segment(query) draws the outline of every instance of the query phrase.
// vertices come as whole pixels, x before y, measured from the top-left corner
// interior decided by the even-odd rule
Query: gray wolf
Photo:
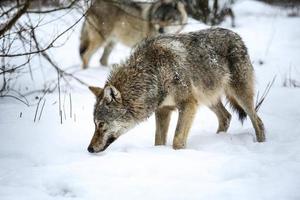
[[[148,38],[139,43],[127,61],[113,68],[103,89],[98,87],[89,87],[96,96],[96,102],[94,110],[95,133],[88,148],[88,152],[97,152],[105,150],[113,141],[140,122],[147,119],[151,114],[155,113],[156,124],[155,145],[165,145],[171,114],[173,110],[177,109],[179,113],[173,144],[173,149],[180,149],[185,148],[189,131],[199,105],[206,105],[217,115],[219,125],[217,132],[226,132],[229,126],[231,116],[222,103],[221,98],[226,97],[232,107],[239,115],[241,122],[249,115],[255,131],[257,142],[265,141],[264,125],[254,109],[254,71],[245,45],[239,35],[229,30],[220,28],[214,28],[183,34],[169,34]]]
[[[101,47],[105,47],[100,62],[103,65],[107,65],[109,56],[117,42],[120,42],[127,46],[131,47],[144,38],[148,36],[153,36],[160,33],[179,32],[184,26],[187,20],[187,16],[183,3],[176,1],[164,0],[153,2],[155,3],[136,2],[128,0],[96,0],[89,9],[84,23],[82,29],[80,39],[80,54],[82,61],[82,67],[87,69],[89,60],[96,50]]]

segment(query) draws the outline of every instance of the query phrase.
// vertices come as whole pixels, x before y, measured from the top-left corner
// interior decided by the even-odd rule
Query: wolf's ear
[[[99,87],[90,86],[88,87],[91,92],[92,92],[97,98],[103,90],[103,89]]]
[[[115,102],[121,103],[122,101],[121,94],[114,86],[110,85],[104,88],[104,93],[103,97],[107,102],[108,103],[112,102],[113,101],[117,101]]]

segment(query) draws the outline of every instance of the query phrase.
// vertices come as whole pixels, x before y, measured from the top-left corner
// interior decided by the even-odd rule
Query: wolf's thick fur
[[[130,47],[131,47],[144,38],[148,36],[152,36],[161,33],[173,31],[180,31],[183,27],[187,20],[187,15],[184,6],[181,2],[173,2],[168,0],[160,1],[153,3],[138,3],[128,0],[96,0],[93,5],[89,8],[85,21],[82,28],[80,40],[80,53],[83,64],[83,68],[86,68],[91,57],[96,50],[100,47],[105,46],[103,54],[100,60],[102,65],[108,65],[108,58],[116,42],[120,42]]]
[[[97,101],[94,112],[96,131],[89,147],[90,152],[102,151],[113,141],[131,127],[147,118],[155,111],[156,125],[155,145],[165,145],[171,112],[174,108],[179,110],[179,117],[173,142],[173,149],[185,148],[188,134],[199,105],[208,105],[218,118],[219,124],[217,132],[226,132],[229,126],[231,116],[222,103],[221,99],[224,94],[232,106],[239,114],[241,120],[249,115],[255,130],[257,142],[265,141],[264,127],[254,108],[253,98],[254,94],[254,72],[245,46],[240,36],[229,30],[218,28],[176,35],[162,35],[144,40],[138,45],[128,60],[112,71],[103,89],[95,87],[89,88],[97,95]]]

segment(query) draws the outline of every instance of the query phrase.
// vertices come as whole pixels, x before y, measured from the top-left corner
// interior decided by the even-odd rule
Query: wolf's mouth
[[[117,138],[113,136],[112,136],[108,138],[105,145],[102,149],[96,149],[91,146],[91,144],[88,148],[88,151],[91,153],[96,153],[104,151],[110,144],[114,142]]]
[[[101,151],[103,151],[111,144],[116,140],[116,137],[112,136],[110,136],[107,140],[107,141],[105,145]]]

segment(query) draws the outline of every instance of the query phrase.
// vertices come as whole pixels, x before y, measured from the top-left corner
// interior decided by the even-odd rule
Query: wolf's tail
[[[228,102],[229,100],[230,105],[234,112],[235,111],[238,115],[239,119],[241,121],[242,125],[247,116],[247,114],[244,109],[240,106],[234,98],[230,97],[227,96]]]
[[[80,37],[80,43],[79,52],[82,58],[83,55],[86,51],[89,45],[88,34],[86,28],[87,30],[87,22],[86,20],[83,24]]]

